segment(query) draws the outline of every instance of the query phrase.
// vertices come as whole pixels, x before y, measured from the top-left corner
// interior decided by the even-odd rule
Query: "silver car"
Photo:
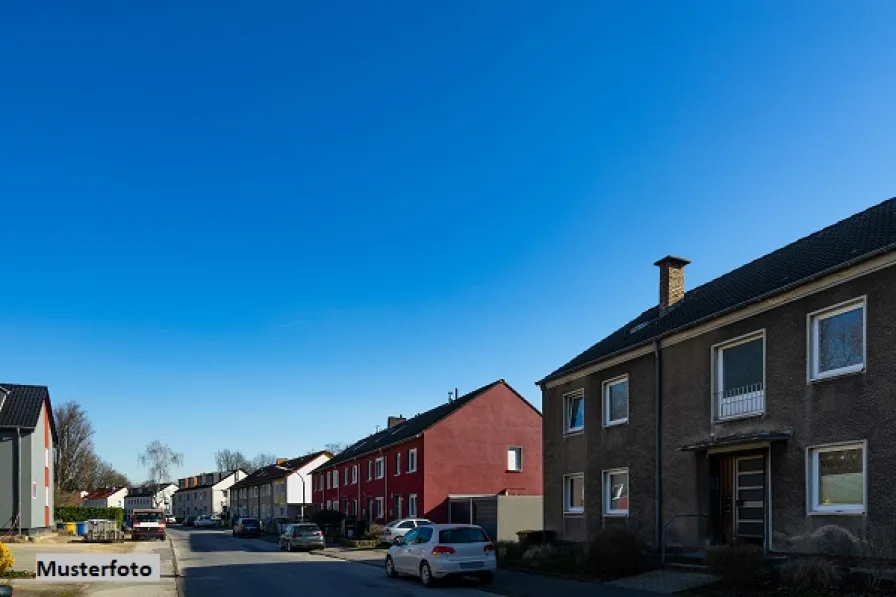
[[[431,520],[415,517],[410,517],[392,521],[385,525],[379,535],[379,542],[382,544],[391,544],[396,537],[403,536],[418,526],[434,524]]]
[[[301,549],[310,550],[323,550],[326,546],[325,539],[321,530],[316,523],[297,523],[288,525],[284,532],[280,537],[279,542],[279,546],[281,550],[292,551]]]

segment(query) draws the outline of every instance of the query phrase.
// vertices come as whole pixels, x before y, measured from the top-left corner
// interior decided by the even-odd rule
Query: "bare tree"
[[[245,471],[251,468],[251,464],[247,458],[238,450],[233,450],[225,449],[215,452],[214,456],[218,471],[228,471],[241,469]]]
[[[92,455],[92,469],[90,473],[90,481],[87,485],[92,488],[111,487],[126,487],[132,485],[126,475],[118,471],[109,463],[99,458],[95,455]]]
[[[252,459],[248,467],[252,470],[247,470],[247,472],[251,472],[275,463],[277,459],[276,455],[268,453],[260,453]]]
[[[55,484],[63,492],[73,492],[85,489],[92,489],[92,476],[96,458],[94,452],[93,437],[94,431],[85,411],[77,402],[70,401],[57,405],[54,409],[54,419],[57,431],[57,440],[54,458]]]
[[[153,496],[153,506],[158,508],[157,497],[163,480],[171,480],[170,472],[172,467],[180,467],[183,463],[183,454],[175,452],[167,445],[157,440],[148,444],[143,454],[138,456],[138,463],[148,469],[148,476],[152,483],[155,489]]]
[[[334,442],[325,445],[324,449],[336,455],[340,453],[346,449],[346,444],[341,442]]]

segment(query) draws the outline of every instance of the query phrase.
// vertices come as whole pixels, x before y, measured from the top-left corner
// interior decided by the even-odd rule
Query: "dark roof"
[[[472,401],[499,385],[504,385],[534,410],[538,412],[529,402],[502,379],[472,391],[461,397],[442,404],[390,428],[384,429],[360,440],[350,446],[323,465],[318,470],[327,469],[386,447],[400,443],[412,438],[426,430]]]
[[[156,492],[154,486],[145,486],[143,487],[129,488],[127,497],[131,498],[152,497]],[[174,483],[162,483],[159,487],[159,491],[162,491]]]
[[[680,331],[845,268],[896,248],[896,197],[883,202],[781,248],[687,292],[683,298],[658,317],[659,309],[653,306],[537,383],[542,383],[645,344],[671,333]]]
[[[230,471],[226,474],[222,474],[220,478],[210,483],[206,483],[197,485],[190,487],[184,488],[184,490],[190,490],[208,488],[218,484],[225,480],[234,475],[238,471]]]
[[[94,490],[89,493],[82,498],[82,500],[92,500],[103,499],[107,498],[124,489],[123,487],[111,487],[109,488],[103,488]]]
[[[0,391],[0,427],[18,427],[30,429],[35,429],[39,420],[42,406],[46,400],[49,415],[51,432],[54,442],[57,438],[55,422],[48,387],[38,385],[27,385],[0,383],[0,388],[10,392],[4,399],[5,392]]]
[[[331,452],[325,450],[316,452],[288,460],[279,464],[274,464],[263,467],[255,471],[245,478],[234,484],[230,489],[236,489],[263,484],[273,480],[286,477],[302,468],[319,457],[325,455],[333,456]]]
[[[710,437],[692,444],[684,445],[677,448],[678,451],[698,451],[721,446],[732,446],[755,442],[777,442],[789,440],[792,436],[793,431],[790,427],[785,429],[769,430],[750,432],[746,432],[722,436]]]

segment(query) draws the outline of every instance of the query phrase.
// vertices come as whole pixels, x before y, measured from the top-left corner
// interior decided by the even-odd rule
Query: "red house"
[[[436,522],[448,522],[448,501],[450,496],[542,495],[542,414],[502,379],[409,419],[389,416],[386,428],[355,443],[313,472],[313,500],[316,508],[337,510],[378,524],[408,516],[426,517]]]

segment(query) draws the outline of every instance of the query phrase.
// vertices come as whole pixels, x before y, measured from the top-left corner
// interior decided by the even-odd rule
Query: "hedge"
[[[83,522],[92,519],[114,520],[120,523],[124,522],[124,509],[116,507],[94,507],[72,506],[58,506],[54,508],[55,520],[65,522]]]

